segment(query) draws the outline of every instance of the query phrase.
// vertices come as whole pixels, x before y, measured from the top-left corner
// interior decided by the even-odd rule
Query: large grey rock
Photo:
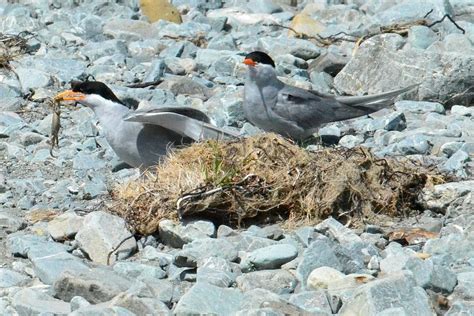
[[[465,300],[474,300],[474,272],[462,272],[457,275],[457,279],[458,283],[454,290],[454,294],[458,297],[459,297]]]
[[[423,19],[428,12],[431,12],[428,18],[435,20],[441,19],[445,14],[454,15],[453,9],[448,0],[428,0],[418,3],[409,0],[405,0],[398,3],[393,1],[391,6],[375,15],[375,18],[379,20],[382,25],[386,25],[403,22],[410,22],[419,19]]]
[[[335,219],[332,217],[330,217],[315,226],[315,227],[318,232],[323,234],[336,240],[342,245],[346,244],[359,243],[363,240],[355,233],[350,229],[346,227]]]
[[[19,286],[23,285],[29,281],[30,279],[29,277],[25,275],[15,271],[4,268],[0,268],[0,288],[6,288],[15,286]]]
[[[243,301],[243,295],[238,289],[226,289],[205,283],[198,282],[182,297],[176,306],[174,313],[178,315],[202,314],[231,315],[238,311]]]
[[[44,237],[42,237],[35,235],[24,234],[23,232],[19,232],[8,235],[7,240],[7,247],[9,250],[9,252],[15,256],[27,257],[31,259],[38,257],[42,257],[66,252],[66,247],[62,244],[47,241]]]
[[[297,257],[298,253],[297,248],[290,244],[278,244],[258,249],[253,251],[241,262],[241,266],[243,271],[261,270],[270,269],[278,269],[284,264],[292,260]]]
[[[61,241],[67,239],[73,238],[76,234],[82,227],[84,218],[78,215],[73,211],[68,211],[56,217],[52,220],[48,222],[48,231],[53,239]]]
[[[136,240],[132,237],[124,242],[118,247],[123,240],[131,236],[130,232],[127,228],[124,220],[117,216],[102,211],[98,211],[87,214],[84,218],[83,226],[78,232],[75,239],[79,244],[82,250],[86,252],[91,259],[95,262],[105,264],[113,263],[117,260],[117,256],[120,258],[125,258],[131,255],[137,249]]]
[[[305,315],[305,310],[289,302],[280,296],[270,291],[259,288],[257,289],[251,290],[244,293],[244,297],[241,309],[236,315],[244,316],[245,315]],[[317,313],[315,315],[320,316]]]
[[[238,288],[245,292],[255,289],[265,289],[273,292],[279,294],[288,294],[293,292],[296,286],[297,282],[296,278],[289,272],[285,270],[263,270],[243,274],[237,277],[236,281]]]
[[[408,42],[411,46],[416,48],[425,49],[428,47],[438,39],[437,34],[432,30],[426,26],[417,25],[411,27],[408,34]]]
[[[89,267],[83,263],[83,261],[77,257],[66,252],[62,252],[43,256],[36,256],[31,259],[35,273],[42,282],[46,284],[51,285],[57,280],[58,280],[63,272],[68,271],[75,273],[86,271],[88,271]]]
[[[337,257],[333,249],[333,245],[326,239],[318,239],[313,241],[303,253],[303,257],[297,268],[296,273],[298,279],[302,284],[304,288],[306,285],[307,279],[309,275],[314,269],[325,266],[333,268],[342,272],[343,266]]]
[[[338,89],[350,94],[356,94],[361,91],[365,91],[369,93],[377,93],[394,89],[393,83],[396,77],[398,87],[403,87],[416,83],[422,83],[417,92],[418,99],[429,100],[437,100],[448,105],[456,104],[460,105],[464,104],[468,105],[472,97],[464,91],[471,86],[474,80],[472,76],[474,64],[474,58],[473,54],[444,53],[428,50],[421,50],[413,48],[404,48],[404,40],[401,36],[394,34],[385,34],[371,38],[363,43],[356,54],[335,78],[335,84]],[[442,76],[433,75],[440,72]]]
[[[160,279],[166,277],[166,273],[161,267],[144,264],[136,262],[116,262],[113,268],[114,271],[126,277],[137,279],[150,278],[155,278]]]
[[[17,292],[13,297],[12,301],[12,305],[19,314],[20,315],[37,315],[41,314],[66,315],[70,313],[70,304],[54,298],[36,289],[30,288],[24,288]]]
[[[210,257],[202,260],[198,265],[196,278],[197,282],[206,282],[217,286],[226,288],[233,284],[236,278],[236,272],[234,268],[230,264],[228,261],[222,258],[214,257]]]
[[[144,21],[124,19],[117,18],[119,19],[108,19],[104,25],[103,30],[104,34],[111,36],[112,38],[126,40],[130,41],[133,40],[140,40],[149,38],[153,38],[156,31],[152,24]]]
[[[176,254],[174,262],[178,267],[196,267],[199,260],[209,257],[217,257],[225,259],[229,261],[235,261],[237,258],[237,248],[224,238],[217,239],[211,238],[200,238],[202,239],[197,239],[190,243],[183,246],[183,249]]]
[[[198,226],[190,224],[186,225],[169,220],[162,220],[159,225],[159,232],[160,238],[164,244],[177,248],[182,248],[186,244],[198,239],[203,238],[208,238],[212,236],[212,233],[210,234],[205,231],[202,231]]]
[[[470,301],[455,301],[451,306],[449,310],[446,312],[445,316],[449,316],[468,315],[474,315],[474,302]]]
[[[171,315],[172,313],[164,303],[157,299],[151,298],[141,298],[135,295],[124,292],[119,294],[110,301],[107,305],[112,306],[122,307],[133,313],[136,315]]]
[[[255,250],[273,245],[278,244],[278,242],[270,239],[255,236],[247,235],[237,235],[221,238],[227,241],[234,245],[234,246],[238,251],[251,252]]]
[[[127,290],[132,285],[132,281],[124,277],[119,275],[108,269],[102,268],[93,268],[86,271],[72,273],[68,271],[62,274],[54,284],[55,297],[56,297],[64,301],[69,301],[76,296],[80,296],[84,298],[90,303],[95,304],[107,301],[111,299],[118,294]]]
[[[290,297],[289,302],[303,309],[307,312],[313,315],[332,315],[331,307],[328,300],[327,295],[324,291],[321,290],[317,291],[304,291],[297,294],[292,294]]]
[[[399,310],[407,315],[433,315],[433,310],[431,309],[428,297],[425,291],[420,287],[416,286],[413,278],[409,275],[399,274],[376,280],[359,287],[355,292],[352,298],[343,305],[339,313],[341,315],[379,315],[386,310],[394,308],[399,308]]]

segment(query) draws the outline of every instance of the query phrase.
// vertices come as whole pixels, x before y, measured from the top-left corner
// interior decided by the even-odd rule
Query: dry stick
[[[121,245],[126,241],[131,238],[135,236],[133,234],[129,236],[124,239],[115,247],[108,253],[107,258],[107,265],[111,264],[110,263],[110,258],[113,253],[118,250]]]
[[[143,88],[151,86],[154,86],[158,85],[164,81],[160,79],[150,82],[146,82],[134,84],[127,85],[128,88]]]

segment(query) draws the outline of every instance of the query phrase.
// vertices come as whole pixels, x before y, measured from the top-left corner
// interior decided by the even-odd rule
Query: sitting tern
[[[72,90],[67,90],[57,95],[55,100],[75,101],[92,109],[99,121],[106,139],[119,158],[133,167],[146,168],[160,163],[171,148],[176,146],[188,144],[205,139],[231,138],[239,136],[229,131],[225,131],[212,125],[207,115],[199,110],[188,107],[162,107],[144,111],[132,111],[120,101],[108,86],[101,82],[95,81],[87,81],[83,82],[73,81],[71,85]]]
[[[265,131],[274,132],[295,140],[302,140],[314,134],[322,124],[349,119],[369,114],[377,111],[392,104],[395,97],[414,88],[419,85],[414,85],[401,89],[375,95],[361,96],[335,96],[288,85],[278,79],[275,70],[275,64],[271,57],[264,52],[254,51],[245,56],[244,63],[249,67],[244,89],[244,114],[251,123]]]

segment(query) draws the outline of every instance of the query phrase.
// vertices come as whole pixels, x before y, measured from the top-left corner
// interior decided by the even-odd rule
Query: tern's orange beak
[[[249,58],[245,58],[247,59],[244,59],[243,63],[249,66],[256,66],[256,62],[253,60]]]
[[[80,92],[75,92],[71,90],[67,90],[65,91],[60,93],[55,96],[54,99],[57,101],[63,101],[61,100],[68,101],[80,101],[84,99],[87,96]]]

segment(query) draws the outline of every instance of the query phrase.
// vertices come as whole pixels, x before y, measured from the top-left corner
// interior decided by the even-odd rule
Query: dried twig
[[[154,86],[158,85],[164,81],[160,79],[155,81],[149,82],[145,82],[133,84],[127,85],[128,88],[145,88],[150,86]]]
[[[135,236],[132,234],[124,239],[115,247],[108,253],[107,258],[107,265],[111,264],[110,263],[110,258],[113,253],[119,249],[124,242]]]

